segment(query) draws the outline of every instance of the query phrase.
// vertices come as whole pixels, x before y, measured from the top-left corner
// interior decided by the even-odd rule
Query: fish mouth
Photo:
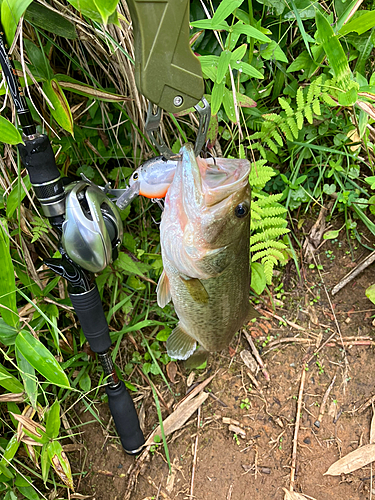
[[[195,158],[193,146],[190,144],[186,144],[181,148],[183,172],[183,186],[185,194],[191,199],[192,195],[192,187],[194,192],[194,199],[207,206],[211,206],[219,203],[233,194],[245,188],[248,184],[248,179],[250,171],[250,163],[246,160],[220,158],[212,159]]]

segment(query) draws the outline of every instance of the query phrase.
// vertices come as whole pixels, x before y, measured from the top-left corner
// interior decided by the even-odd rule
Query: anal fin
[[[194,352],[196,347],[196,341],[186,333],[184,329],[178,324],[176,328],[173,330],[166,343],[168,355],[173,358],[181,360],[185,360],[191,356]]]
[[[199,367],[207,360],[209,356],[209,352],[202,347],[200,346],[184,363],[184,367],[189,370],[191,370]]]

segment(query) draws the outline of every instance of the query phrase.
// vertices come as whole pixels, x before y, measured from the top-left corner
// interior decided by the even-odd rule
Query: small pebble
[[[261,473],[265,474],[269,474],[271,473],[271,469],[267,467],[261,467],[260,470]]]
[[[302,441],[306,444],[310,444],[311,443],[311,439],[308,437],[307,437]]]
[[[122,463],[121,465],[120,463],[117,467],[118,469],[122,469],[123,467]]]

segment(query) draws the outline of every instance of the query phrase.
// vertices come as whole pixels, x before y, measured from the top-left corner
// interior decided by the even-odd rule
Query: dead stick
[[[337,371],[334,376],[323,397],[318,417],[314,424],[317,428],[320,428],[320,425],[324,414],[325,408],[328,398],[329,395],[334,385],[337,375]]]
[[[278,320],[279,321],[286,323],[290,326],[298,330],[302,331],[306,331],[306,329],[295,323],[291,321],[281,317],[275,314],[265,310],[264,309],[260,309],[259,312],[263,315],[267,316],[267,315],[272,317]]]
[[[268,382],[270,381],[270,377],[260,356],[258,350],[257,350],[253,341],[250,335],[244,330],[242,330],[252,350],[253,354],[257,361],[266,380]]]
[[[351,271],[332,289],[331,294],[334,295],[339,291],[365,269],[371,265],[375,260],[375,251],[374,251],[367,256],[361,264]]]
[[[201,411],[201,407],[198,408],[197,425],[197,430],[194,449],[194,453],[192,469],[191,486],[190,491],[190,495],[191,499],[193,498],[194,494],[194,484],[196,465],[197,459],[198,441],[199,437],[200,421]]]
[[[302,370],[300,386],[298,400],[296,416],[295,427],[293,441],[292,460],[291,465],[290,482],[290,486],[289,490],[292,491],[294,490],[295,474],[296,469],[297,451],[298,431],[299,433],[300,418],[302,407],[302,399],[303,395],[306,372],[307,365],[304,365]]]

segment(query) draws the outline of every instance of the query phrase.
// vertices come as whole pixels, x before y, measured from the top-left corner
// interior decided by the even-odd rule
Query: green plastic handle
[[[135,77],[138,90],[150,101],[166,111],[174,113],[187,109],[197,104],[203,96],[204,85],[200,63],[197,57],[192,52],[189,42],[189,12],[190,0],[127,0],[134,27],[135,51]]]

